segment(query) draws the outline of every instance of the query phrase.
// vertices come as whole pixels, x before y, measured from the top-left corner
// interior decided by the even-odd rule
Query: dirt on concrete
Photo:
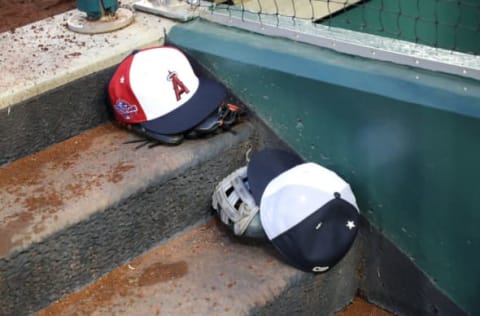
[[[374,305],[366,301],[359,297],[355,297],[352,303],[348,306],[342,311],[334,315],[336,316],[393,316],[393,314]]]
[[[0,32],[13,31],[17,28],[67,11],[77,8],[75,0],[0,0]]]

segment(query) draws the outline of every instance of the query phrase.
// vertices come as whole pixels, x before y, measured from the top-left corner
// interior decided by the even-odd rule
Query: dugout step
[[[128,27],[112,32],[92,35],[74,32],[67,28],[67,22],[80,11],[73,10],[18,28],[13,31],[0,33],[0,40],[2,47],[0,55],[0,64],[5,66],[4,71],[7,75],[0,76],[0,139],[0,166],[39,151],[51,145],[69,138],[105,122],[107,118],[105,107],[99,105],[103,103],[106,85],[117,65],[133,51],[142,47],[163,45],[166,34],[178,22],[141,12],[134,12],[134,20]],[[131,6],[135,0],[122,1],[122,6]]]
[[[252,145],[253,127],[248,121],[234,127],[232,131],[199,140],[187,140],[177,147],[162,146],[137,148],[138,144],[126,142],[139,137],[111,123],[106,123],[34,154],[15,161],[0,168],[0,234],[2,238],[0,245],[0,293],[3,303],[0,307],[0,315],[25,315],[40,308],[109,271],[116,266],[136,256],[188,226],[206,220],[212,216],[210,206],[212,193],[216,184],[229,173],[245,163],[245,154]]]
[[[204,225],[187,231],[176,238],[122,265],[93,283],[38,312],[37,316],[82,314],[89,315],[277,315],[332,315],[349,303],[353,295],[352,289],[347,289],[356,270],[353,261],[357,252],[352,250],[341,263],[326,274],[318,275],[302,272],[289,266],[278,260],[277,253],[270,244],[237,239],[215,218]]]

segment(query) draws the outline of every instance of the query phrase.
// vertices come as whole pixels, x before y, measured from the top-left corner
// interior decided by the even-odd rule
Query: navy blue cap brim
[[[264,149],[264,150],[257,152],[252,156],[247,168],[247,176],[251,192],[257,205],[260,205],[262,195],[270,181],[285,171],[304,162],[302,158],[293,153],[278,149]]]
[[[351,247],[357,234],[360,216],[356,208],[346,201],[340,198],[335,198],[316,211],[295,226],[271,240],[275,247],[281,254],[286,262],[306,272],[316,272],[315,267],[323,267],[330,268],[340,261],[345,255]],[[354,224],[349,227],[348,223]]]
[[[184,104],[173,111],[156,119],[141,123],[139,124],[148,131],[158,134],[164,134],[168,135],[182,133],[195,127],[216,110],[220,106],[226,95],[226,89],[222,84],[205,78],[200,78],[199,83],[199,87],[191,99]]]

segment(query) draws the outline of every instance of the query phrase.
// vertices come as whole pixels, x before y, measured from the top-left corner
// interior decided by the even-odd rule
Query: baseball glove
[[[221,181],[216,187],[212,197],[212,207],[216,210],[219,217],[223,223],[233,230],[235,235],[263,239],[267,238],[260,221],[259,212],[259,206],[256,205],[255,201],[248,188],[247,167],[245,166],[236,170]]]
[[[196,139],[211,136],[224,131],[228,131],[236,124],[242,121],[245,113],[245,110],[236,105],[228,103],[222,103],[217,110],[192,129],[183,133],[166,135],[155,133],[146,129],[141,124],[129,124],[125,126],[127,128],[142,138],[126,142],[127,143],[142,143],[136,148],[139,148],[147,145],[150,148],[160,145],[177,145],[182,143],[184,139]]]

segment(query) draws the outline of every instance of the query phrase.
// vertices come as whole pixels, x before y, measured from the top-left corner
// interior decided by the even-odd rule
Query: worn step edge
[[[0,109],[7,108],[29,98],[100,70],[115,65],[134,49],[148,45],[163,43],[164,35],[177,22],[157,16],[136,11],[130,8],[134,13],[134,22],[126,27],[117,31],[93,35],[77,33],[69,30],[66,26],[68,19],[80,12],[76,9],[44,19],[11,31],[0,33],[0,64],[6,68],[1,69],[9,75],[0,77]],[[133,5],[137,0],[123,0],[121,6],[126,7]]]
[[[49,146],[85,131],[107,121],[107,114],[104,107],[99,107],[104,98],[106,85],[116,65],[134,50],[146,46],[163,45],[165,35],[177,22],[157,16],[134,11],[134,14],[134,21],[128,27],[112,32],[92,35],[73,32],[66,27],[67,21],[74,15],[79,14],[78,10],[72,10],[16,29],[12,31],[0,33],[0,62],[3,71],[6,75],[0,76],[0,154],[0,166],[43,149]],[[131,6],[136,0],[122,1],[122,7]]]
[[[215,219],[205,225],[188,231],[165,244],[159,246],[118,268],[82,289],[38,312],[36,316],[61,315],[234,315],[278,315],[278,311],[269,308],[271,304],[277,304],[276,299],[282,297],[282,315],[330,315],[346,306],[353,298],[357,284],[356,273],[359,251],[359,247],[356,243],[345,258],[327,273],[317,275],[302,272],[284,264],[278,257],[277,253],[269,243],[257,243],[237,239]]]
[[[41,152],[14,162],[0,169],[0,234],[2,238],[0,250],[0,294],[4,303],[0,308],[0,315],[20,315],[49,302],[107,271],[112,267],[144,251],[163,238],[211,214],[207,211],[213,189],[220,179],[236,168],[245,163],[245,153],[251,145],[253,127],[248,121],[234,128],[233,133],[223,133],[204,140],[186,141],[181,145],[174,147],[162,146],[136,149],[137,144],[123,144],[137,137],[109,123],[53,146]]]

